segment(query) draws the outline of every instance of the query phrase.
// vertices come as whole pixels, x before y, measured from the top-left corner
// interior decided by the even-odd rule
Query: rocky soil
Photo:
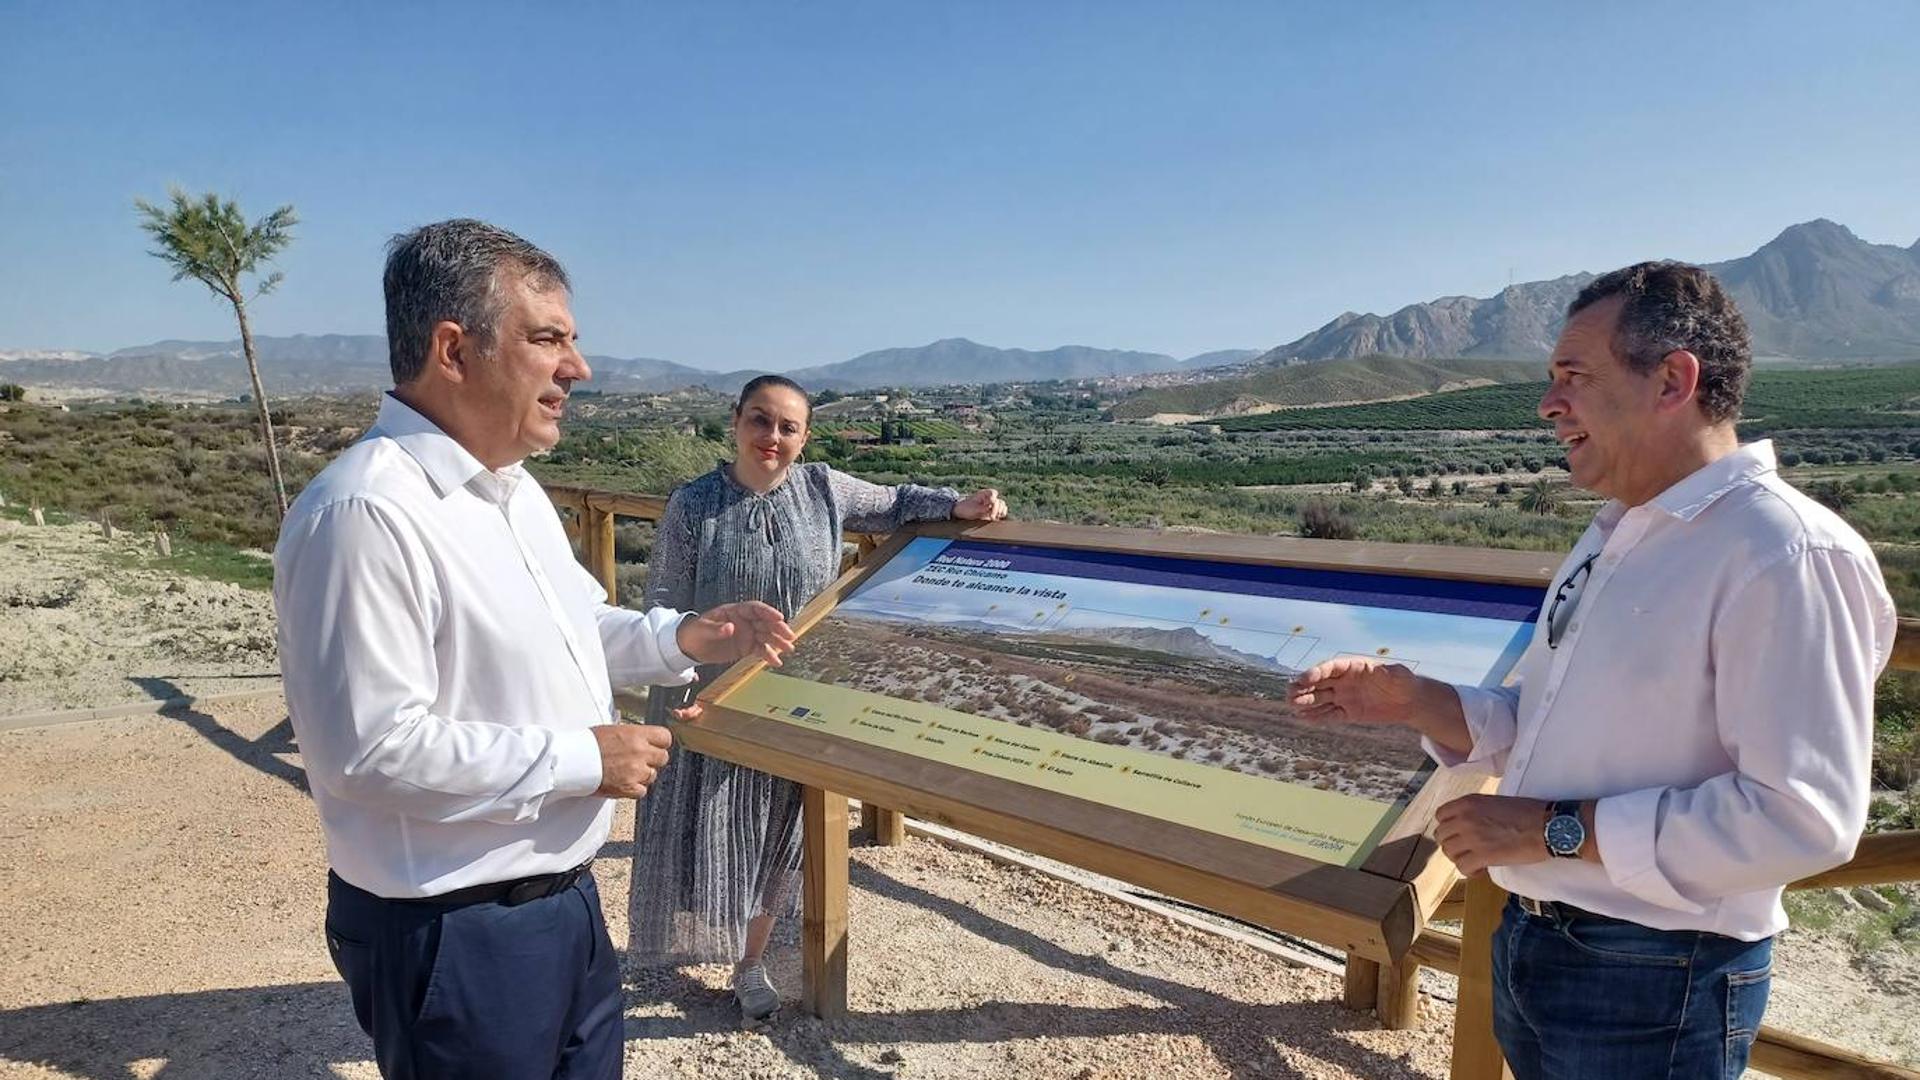
[[[324,851],[274,677],[272,608],[266,594],[181,576],[147,558],[144,537],[102,538],[94,526],[30,527],[0,519],[0,929],[0,1077],[374,1077],[366,1045],[320,940]],[[1427,974],[1426,1016],[1414,1032],[1388,1032],[1338,1006],[1339,979],[1039,874],[921,840],[902,848],[855,848],[851,905],[851,1018],[827,1025],[787,1010],[770,1025],[743,1031],[717,966],[626,973],[630,1077],[1064,1077],[1437,1077],[1446,1075],[1453,980]],[[1795,929],[1781,940],[1771,1023],[1882,1058],[1920,1063],[1912,1017],[1920,1003],[1920,957],[1899,939],[1862,950],[1858,911],[1821,930]],[[57,710],[256,689],[269,693],[169,712],[5,730],[10,719]],[[632,812],[625,807],[597,870],[616,944],[622,944]],[[791,999],[800,981],[789,935],[773,973]]]

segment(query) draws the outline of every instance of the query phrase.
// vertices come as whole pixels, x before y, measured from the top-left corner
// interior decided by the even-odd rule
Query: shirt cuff
[[[598,743],[590,728],[556,732],[551,749],[553,792],[556,796],[577,797],[591,795],[598,790],[602,781],[602,764]]]
[[[1659,869],[1657,857],[1657,834],[1660,808],[1668,788],[1649,788],[1596,800],[1594,840],[1605,872],[1615,886],[1655,906],[1691,914],[1703,914],[1707,909],[1681,895]]]
[[[693,681],[696,675],[696,661],[685,654],[678,645],[677,634],[680,625],[685,619],[697,617],[691,612],[666,623],[660,628],[656,639],[663,667],[677,674],[674,679],[663,681],[655,685],[679,685]]]
[[[1471,750],[1464,754],[1441,745],[1423,735],[1422,745],[1428,755],[1441,766],[1450,767],[1473,764],[1495,772],[1504,764],[1504,753],[1511,748],[1514,736],[1511,697],[1502,691],[1459,685],[1452,687],[1458,696],[1469,735],[1473,742]]]

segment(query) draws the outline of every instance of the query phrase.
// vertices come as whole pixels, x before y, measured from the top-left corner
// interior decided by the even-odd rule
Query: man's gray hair
[[[565,270],[553,256],[513,233],[480,220],[459,218],[426,225],[391,239],[383,280],[391,371],[397,387],[413,381],[425,367],[433,327],[441,321],[457,322],[484,352],[493,349],[498,319],[504,308],[505,271],[516,271],[537,289],[571,288]]]

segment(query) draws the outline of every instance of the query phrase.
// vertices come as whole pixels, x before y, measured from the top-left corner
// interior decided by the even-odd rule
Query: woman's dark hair
[[[760,390],[770,387],[784,388],[793,392],[801,398],[807,409],[807,423],[811,424],[812,403],[806,390],[792,379],[776,374],[766,374],[753,378],[744,385],[732,410],[735,417],[741,415],[747,402]]]

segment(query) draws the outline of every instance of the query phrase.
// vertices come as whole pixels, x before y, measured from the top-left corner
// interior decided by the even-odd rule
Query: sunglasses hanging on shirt
[[[1580,562],[1558,585],[1546,614],[1547,640],[1550,649],[1556,649],[1567,628],[1599,552],[1595,551]]]

